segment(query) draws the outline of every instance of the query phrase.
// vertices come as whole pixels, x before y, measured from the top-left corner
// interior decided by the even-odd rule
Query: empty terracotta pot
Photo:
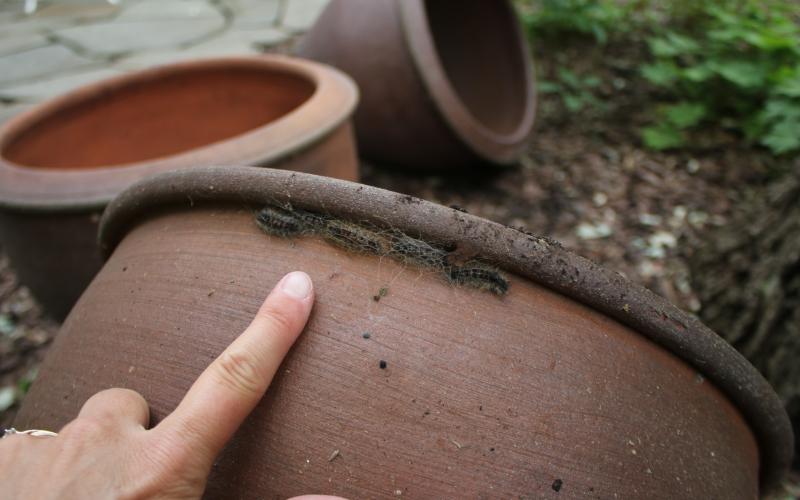
[[[299,51],[303,56],[336,66],[352,76],[362,92],[362,100],[354,118],[361,155],[375,162],[419,169],[446,169],[484,162],[507,164],[518,159],[532,131],[535,108],[534,80],[529,51],[512,7],[507,0],[474,0],[459,3],[421,0],[332,0],[301,44]]]
[[[98,215],[111,198],[138,179],[167,170],[222,164],[267,165],[353,180],[358,179],[358,165],[349,119],[357,101],[357,90],[350,78],[336,70],[316,63],[278,56],[202,60],[165,66],[89,85],[43,105],[7,123],[0,131],[0,240],[21,280],[56,318],[62,319],[102,264],[95,243]]]
[[[418,199],[362,185],[305,174],[234,166],[170,172],[139,183],[112,201],[100,226],[101,241],[110,258],[67,318],[17,418],[15,427],[56,429],[74,417],[84,401],[96,391],[115,386],[136,389],[150,401],[154,424],[173,410],[197,375],[247,324],[272,285],[286,272],[302,268],[312,276],[318,297],[309,324],[283,364],[269,392],[225,450],[213,469],[206,496],[213,498],[284,498],[311,491],[361,498],[405,496],[415,498],[534,498],[556,494],[605,498],[753,498],[778,483],[792,457],[792,431],[780,401],[762,377],[738,353],[695,319],[648,292],[544,239]],[[442,259],[419,265],[430,254]]]

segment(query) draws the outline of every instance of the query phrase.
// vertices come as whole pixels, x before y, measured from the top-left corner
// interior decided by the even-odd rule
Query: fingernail
[[[312,283],[310,278],[306,273],[298,271],[287,274],[282,281],[280,287],[285,293],[299,299],[304,299],[310,295],[312,287]]]

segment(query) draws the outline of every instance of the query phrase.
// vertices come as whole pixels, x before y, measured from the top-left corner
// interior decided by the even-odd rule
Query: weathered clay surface
[[[275,386],[225,452],[214,473],[209,495],[292,495],[304,491],[324,491],[354,497],[389,496],[399,491],[418,496],[538,496],[552,492],[555,485],[578,496],[752,498],[758,494],[759,473],[765,489],[775,485],[791,459],[791,430],[779,400],[755,370],[712,332],[655,296],[561,249],[557,244],[410,197],[360,185],[279,171],[230,167],[169,173],[131,188],[108,208],[100,235],[111,258],[68,319],[51,356],[20,414],[20,426],[55,425],[69,420],[85,398],[104,386],[123,385],[143,392],[153,406],[156,422],[173,408],[196,375],[246,323],[273,281],[292,269],[309,270],[317,286],[319,300],[307,331],[288,359]],[[255,207],[291,202],[291,206],[404,232],[463,253],[482,257],[509,272],[510,289],[503,297],[449,283],[436,273],[389,259],[349,252],[311,237],[281,238],[264,234],[255,223]],[[79,349],[90,370],[74,363]]]
[[[338,67],[353,76],[362,92],[363,99],[354,119],[362,155],[378,163],[418,169],[449,169],[485,162],[511,163],[519,157],[532,130],[535,107],[534,84],[527,46],[511,7],[507,1],[485,0],[466,2],[457,9],[448,8],[447,3],[416,0],[333,0],[304,39],[299,50],[301,55]]]
[[[22,427],[64,425],[94,391],[115,385],[139,390],[150,402],[155,423],[173,409],[199,372],[242,330],[270,287],[284,272],[301,268],[312,274],[318,297],[311,323],[283,366],[271,390],[223,454],[212,474],[207,496],[218,498],[284,498],[309,491],[334,493],[353,498],[390,497],[398,490],[410,497],[536,497],[550,493],[555,480],[562,481],[561,493],[576,496],[674,498],[753,498],[757,493],[758,447],[743,418],[712,384],[697,377],[695,370],[641,336],[598,313],[525,280],[513,278],[509,294],[502,299],[483,292],[447,285],[439,276],[375,257],[354,255],[317,240],[268,237],[254,225],[252,210],[229,206],[198,208],[151,217],[125,238],[68,319],[16,422]],[[372,297],[384,286],[389,292],[377,303]]]
[[[317,64],[279,56],[266,56],[208,60],[171,65],[91,85],[35,108],[0,127],[0,205],[4,210],[3,243],[22,279],[55,317],[63,318],[101,264],[94,244],[96,225],[88,223],[90,214],[101,211],[110,199],[138,179],[167,170],[219,164],[241,164],[296,169],[353,180],[358,178],[358,165],[349,119],[357,100],[357,90],[345,74]],[[24,221],[35,218],[36,225],[26,228]]]

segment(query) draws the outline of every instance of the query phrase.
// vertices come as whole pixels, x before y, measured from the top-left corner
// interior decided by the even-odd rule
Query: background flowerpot
[[[359,85],[363,97],[355,118],[359,148],[363,156],[376,162],[416,168],[453,168],[478,162],[509,163],[518,158],[532,130],[535,107],[534,81],[527,45],[510,4],[504,0],[476,0],[458,3],[414,0],[333,0],[303,41],[299,51],[303,56],[334,65],[351,75]]]
[[[272,284],[287,271],[304,268],[313,277],[318,297],[309,325],[284,363],[269,392],[221,456],[212,473],[207,493],[211,497],[286,497],[308,491],[335,493],[354,498],[403,496],[440,498],[544,496],[556,490],[568,496],[674,498],[753,498],[778,482],[791,460],[792,432],[780,401],[756,371],[726,343],[692,318],[649,292],[562,249],[557,244],[447,208],[375,188],[303,174],[232,166],[171,172],[137,184],[112,202],[101,224],[101,240],[110,258],[68,317],[14,424],[19,428],[57,428],[72,419],[87,396],[108,386],[138,389],[150,402],[155,423],[170,412],[203,368],[248,322]],[[375,235],[413,235],[421,249],[424,241],[452,249],[448,257],[478,256],[502,268],[511,286],[504,296],[448,282],[435,270],[334,246],[313,235],[288,238],[267,235],[255,224],[255,210],[267,204],[326,214],[325,224],[370,240]],[[394,231],[375,233],[366,223]]]
[[[358,165],[349,119],[357,100],[357,90],[350,79],[337,70],[316,63],[278,56],[203,60],[166,66],[90,85],[21,115],[0,130],[0,232],[2,243],[21,279],[56,318],[63,318],[102,263],[94,247],[97,215],[111,198],[138,179],[162,171],[206,165],[227,164],[267,165],[353,180],[358,178]]]

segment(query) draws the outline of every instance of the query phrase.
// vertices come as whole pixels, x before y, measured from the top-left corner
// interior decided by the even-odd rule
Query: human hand
[[[132,390],[115,388],[99,392],[87,400],[76,419],[68,424],[54,437],[34,437],[13,433],[0,441],[0,497],[20,499],[83,498],[159,498],[180,499],[199,498],[203,493],[211,467],[217,455],[262,397],[284,357],[306,324],[314,299],[313,284],[306,273],[294,272],[284,277],[269,295],[248,327],[197,379],[176,409],[154,428],[148,430],[149,408],[143,397]]]

